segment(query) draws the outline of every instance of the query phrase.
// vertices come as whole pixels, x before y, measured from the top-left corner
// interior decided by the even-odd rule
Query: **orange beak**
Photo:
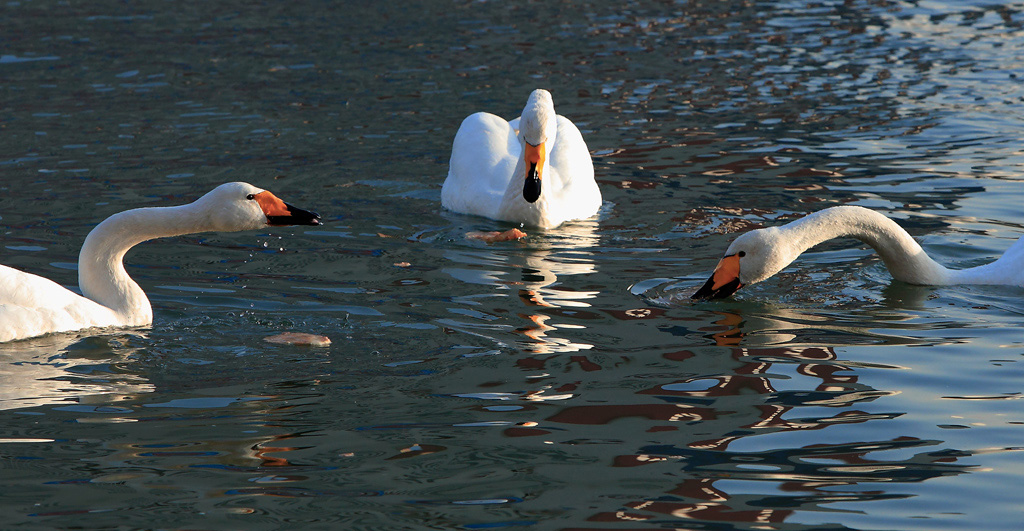
[[[740,269],[740,255],[734,254],[723,258],[716,267],[712,275],[704,285],[690,297],[693,299],[705,299],[724,298],[730,296],[743,286],[739,279]]]
[[[525,145],[524,152],[524,157],[526,164],[526,171],[523,195],[525,200],[530,203],[534,203],[540,197],[542,172],[546,155],[544,141],[536,146],[524,141]]]
[[[294,207],[286,203],[269,191],[265,191],[255,194],[253,198],[259,205],[266,216],[269,225],[279,226],[284,225],[321,225],[320,217],[317,213],[308,211]]]

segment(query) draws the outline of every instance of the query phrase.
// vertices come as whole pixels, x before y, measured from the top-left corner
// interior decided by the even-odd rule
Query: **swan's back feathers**
[[[454,140],[448,176],[442,188],[442,206],[455,212],[495,218],[503,196],[522,150],[512,126],[502,118],[490,113],[478,112],[466,118],[462,123]]]
[[[1006,260],[1008,264],[1016,264],[1021,279],[1024,280],[1024,236],[1022,236],[1009,248],[1007,250],[999,260],[1000,261]]]
[[[581,133],[572,121],[558,114],[557,119],[557,136],[559,140],[550,154],[550,172],[545,186],[551,186],[557,197],[571,198],[564,201],[556,214],[561,218],[558,223],[576,219],[589,218],[597,213],[602,203],[601,192],[595,179],[593,163],[589,151]],[[564,173],[569,168],[573,169],[571,175]]]
[[[119,324],[118,318],[111,310],[78,295],[48,279],[0,265],[0,315],[3,321],[0,331],[0,342],[21,338],[91,327],[103,327]]]
[[[1024,287],[1024,236],[1022,236],[1011,246],[997,262],[1002,263],[1000,267],[1005,268],[1012,276],[1012,283],[1017,286]]]
[[[957,282],[967,284],[1010,285],[1024,287],[1024,237],[1021,237],[999,257],[996,261],[976,267],[952,272]]]

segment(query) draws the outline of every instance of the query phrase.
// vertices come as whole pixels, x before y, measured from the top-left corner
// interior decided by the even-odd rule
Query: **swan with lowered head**
[[[78,274],[81,296],[48,279],[0,265],[0,342],[29,338],[50,333],[78,330],[92,327],[151,325],[153,315],[149,300],[139,285],[128,276],[123,264],[123,256],[133,246],[150,239],[209,231],[240,231],[280,225],[320,225],[320,215],[288,205],[271,193],[246,183],[236,182],[220,185],[191,204],[169,207],[149,207],[123,211],[104,220],[87,235],[79,256]]]
[[[442,187],[442,205],[449,210],[546,229],[556,227],[569,220],[588,218],[596,214],[602,203],[601,193],[595,180],[592,159],[580,131],[569,119],[556,114],[550,92],[538,88],[532,92],[521,116],[509,122],[495,115],[483,112],[472,114],[463,121],[454,139],[448,175]]]
[[[950,270],[931,259],[911,236],[895,222],[880,213],[858,206],[836,206],[816,212],[782,226],[757,229],[738,236],[731,244],[710,278],[691,298],[698,299],[726,298],[742,287],[767,279],[780,271],[805,251],[821,242],[840,237],[853,237],[872,247],[880,256],[893,278],[910,284],[927,285],[978,284],[1024,286],[1024,237],[1018,240],[996,261],[981,266],[960,270]]]

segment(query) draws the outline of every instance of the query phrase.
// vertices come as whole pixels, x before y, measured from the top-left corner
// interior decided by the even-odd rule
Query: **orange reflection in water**
[[[659,383],[631,393],[636,398],[653,398],[658,401],[633,403],[604,396],[608,403],[567,406],[546,417],[537,427],[515,427],[514,437],[552,435],[558,426],[642,426],[650,444],[611,459],[608,478],[639,478],[637,467],[651,468],[657,477],[681,476],[673,488],[622,503],[618,509],[598,511],[587,519],[594,523],[664,522],[664,518],[730,524],[767,525],[781,523],[800,510],[826,510],[817,506],[840,501],[863,501],[904,497],[884,490],[863,488],[864,483],[920,482],[935,477],[963,473],[969,467],[955,463],[966,453],[944,450],[916,450],[940,443],[908,437],[840,443],[814,443],[799,447],[746,452],[729,450],[735,442],[759,435],[816,430],[894,418],[899,413],[869,413],[851,406],[889,393],[868,388],[852,368],[838,361],[834,349],[826,347],[729,348],[706,351],[680,350],[662,353],[661,360],[679,366],[679,373],[692,375]],[[742,336],[741,318],[724,312],[710,337],[717,343],[729,345]],[[771,482],[778,492],[769,495],[744,493],[735,481]],[[817,383],[794,385],[786,373],[813,379]],[[895,450],[901,457],[887,461],[873,456]],[[822,407],[837,408],[833,415],[820,415]],[[775,382],[786,382],[793,390],[779,389]],[[694,375],[698,368],[708,372]]]

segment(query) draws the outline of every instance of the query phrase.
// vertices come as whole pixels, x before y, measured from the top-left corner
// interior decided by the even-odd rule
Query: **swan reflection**
[[[706,304],[705,325],[667,328],[668,332],[693,338],[701,336],[720,346],[778,346],[797,347],[819,345],[826,339],[834,346],[845,345],[840,338],[846,338],[849,345],[883,344],[888,345],[936,345],[956,342],[936,336],[929,331],[946,327],[946,323],[921,314],[925,298],[932,292],[932,288],[899,284],[882,289],[883,298],[876,301],[855,301],[857,305],[843,304],[810,307],[752,300],[739,302]],[[631,286],[631,292],[652,306],[660,308],[690,307],[695,304],[688,297],[694,286],[688,279],[651,279]],[[964,327],[964,323],[957,322],[956,327]],[[982,320],[978,326],[986,326]]]
[[[128,361],[138,350],[126,345],[125,336],[94,336],[84,338],[76,334],[56,334],[47,336],[0,345],[0,410],[6,410],[51,405],[95,404],[106,405],[114,401],[111,396],[140,394],[154,392],[154,386],[142,376],[114,370],[111,366]]]
[[[594,220],[570,223],[548,233],[534,233],[525,249],[518,245],[510,251],[499,246],[483,249],[452,249],[445,252],[445,258],[458,265],[442,268],[445,273],[463,282],[497,287],[499,291],[489,296],[507,298],[515,296],[523,305],[514,314],[523,322],[512,329],[520,336],[513,341],[515,348],[532,353],[574,352],[594,348],[591,344],[566,337],[558,331],[585,329],[583,325],[567,322],[583,314],[591,305],[589,301],[599,295],[599,291],[569,287],[566,281],[572,277],[594,273],[597,269],[591,249],[598,245],[597,224]],[[443,321],[446,326],[479,335],[482,325],[447,319]],[[479,304],[479,299],[488,295],[480,294],[455,298],[456,302]]]

